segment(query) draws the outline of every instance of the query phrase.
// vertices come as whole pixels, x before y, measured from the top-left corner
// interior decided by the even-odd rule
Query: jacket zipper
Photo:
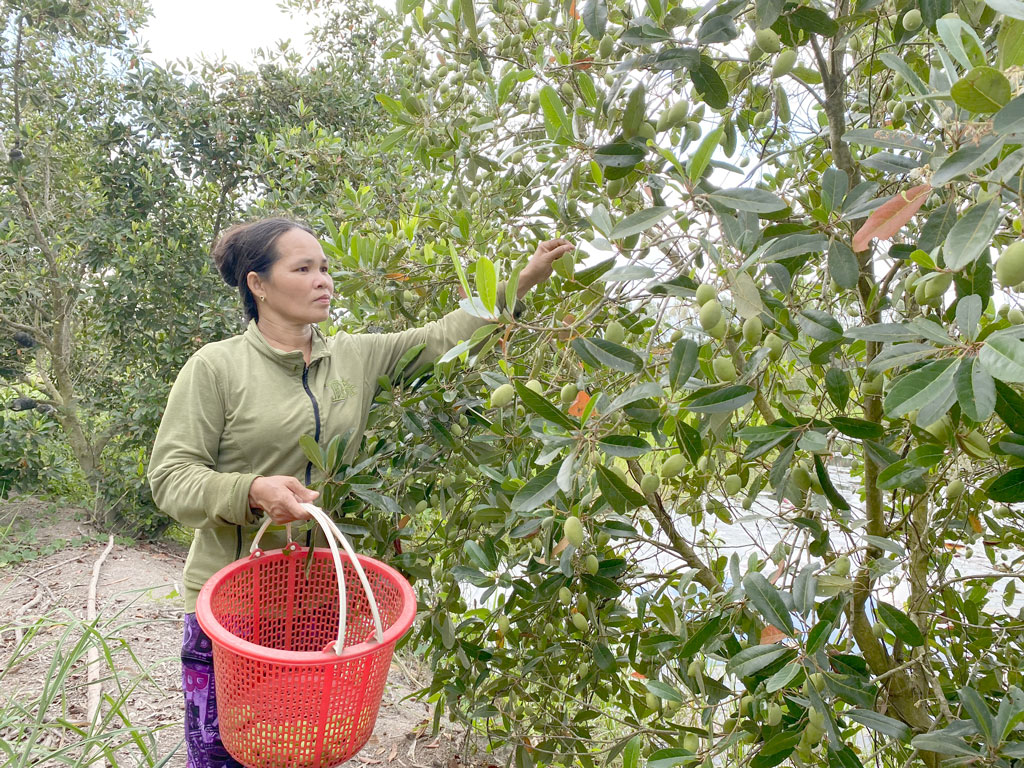
[[[308,379],[309,365],[304,366],[302,380],[303,386],[313,406],[315,425],[315,430],[314,438],[318,445],[321,436],[319,406],[317,401],[308,384]],[[307,487],[311,484],[311,479],[312,463],[307,461],[305,476],[305,483]],[[307,529],[306,546],[311,548],[313,529]]]

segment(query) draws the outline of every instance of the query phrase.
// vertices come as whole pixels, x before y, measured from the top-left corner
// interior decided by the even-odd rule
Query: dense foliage
[[[352,331],[408,328],[462,305],[490,317],[500,289],[540,238],[564,234],[580,244],[517,322],[506,315],[425,370],[383,381],[355,464],[340,464],[338,442],[302,446],[331,475],[322,500],[362,542],[415,577],[423,612],[412,639],[434,670],[425,694],[441,716],[471,725],[520,764],[567,764],[936,765],[941,761],[1011,767],[1024,758],[1020,600],[1024,437],[1021,200],[1024,189],[1024,96],[1020,96],[1024,5],[1017,0],[830,3],[730,0],[697,8],[665,2],[399,2],[402,31],[327,2],[295,5],[319,16],[318,43],[326,53],[365,44],[364,57],[325,59],[325,67],[372,62],[388,69],[370,84],[382,112],[352,120],[331,89],[346,84],[283,58],[274,73],[146,73],[161,95],[112,89],[138,117],[135,151],[96,152],[88,119],[67,134],[82,147],[47,209],[43,242],[99,280],[68,343],[84,361],[75,382],[96,388],[95,425],[137,424],[136,449],[143,450],[173,371],[194,344],[227,331],[225,296],[204,273],[201,243],[239,210],[281,208],[324,220],[324,243],[336,269],[337,326]],[[19,192],[48,183],[41,148],[12,161],[4,259],[42,280],[55,273]],[[5,341],[2,364],[46,392],[59,314],[37,300],[2,316],[11,332],[28,326],[46,351],[32,363]],[[139,194],[105,219],[94,199],[115,167]],[[188,242],[193,270],[166,264],[170,242]],[[158,392],[142,394],[143,358],[157,362]],[[159,343],[140,344],[120,331],[137,323]],[[375,135],[365,149],[337,128]],[[50,395],[73,445],[65,402]],[[137,315],[125,315],[125,297],[138,290]],[[111,218],[124,239],[99,239]],[[348,35],[361,19],[377,34]],[[86,243],[104,260],[85,262]]]

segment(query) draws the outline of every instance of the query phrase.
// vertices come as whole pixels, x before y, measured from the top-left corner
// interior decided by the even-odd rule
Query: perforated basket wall
[[[346,588],[347,621],[344,652],[339,656],[323,650],[337,638],[339,602],[334,563],[328,549],[316,549],[308,580],[304,573],[306,553],[271,553],[236,563],[215,575],[204,590],[210,596],[197,607],[197,617],[212,640],[220,732],[224,745],[237,760],[250,768],[327,768],[347,760],[367,742],[375,723],[395,643],[411,625],[409,598],[412,591],[397,572],[376,560],[360,557],[378,605],[385,634],[385,643],[374,641],[372,617],[366,595],[349,558],[342,556]],[[204,626],[211,616],[221,628]]]

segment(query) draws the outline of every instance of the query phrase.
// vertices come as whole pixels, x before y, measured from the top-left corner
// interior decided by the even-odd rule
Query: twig
[[[94,641],[89,647],[87,654],[87,721],[91,723],[95,722],[99,713],[102,689],[102,683],[99,678],[99,653]],[[114,537],[110,533],[107,545],[101,554],[94,563],[88,593],[86,621],[91,625],[96,621],[96,597],[100,571],[104,561],[114,546]]]

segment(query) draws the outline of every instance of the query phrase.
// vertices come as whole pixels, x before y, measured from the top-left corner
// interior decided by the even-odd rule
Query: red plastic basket
[[[285,549],[263,552],[257,545],[270,520],[258,532],[249,558],[236,561],[215,573],[201,590],[196,607],[197,621],[212,641],[220,736],[230,755],[249,768],[328,768],[348,759],[362,748],[373,730],[395,644],[409,630],[416,612],[415,596],[407,580],[393,568],[374,559],[357,555],[323,510],[306,505],[326,534],[330,548],[315,548],[308,579],[305,574],[306,550],[292,542]],[[339,554],[336,543],[341,543],[348,556]],[[346,590],[346,582],[363,586]]]

